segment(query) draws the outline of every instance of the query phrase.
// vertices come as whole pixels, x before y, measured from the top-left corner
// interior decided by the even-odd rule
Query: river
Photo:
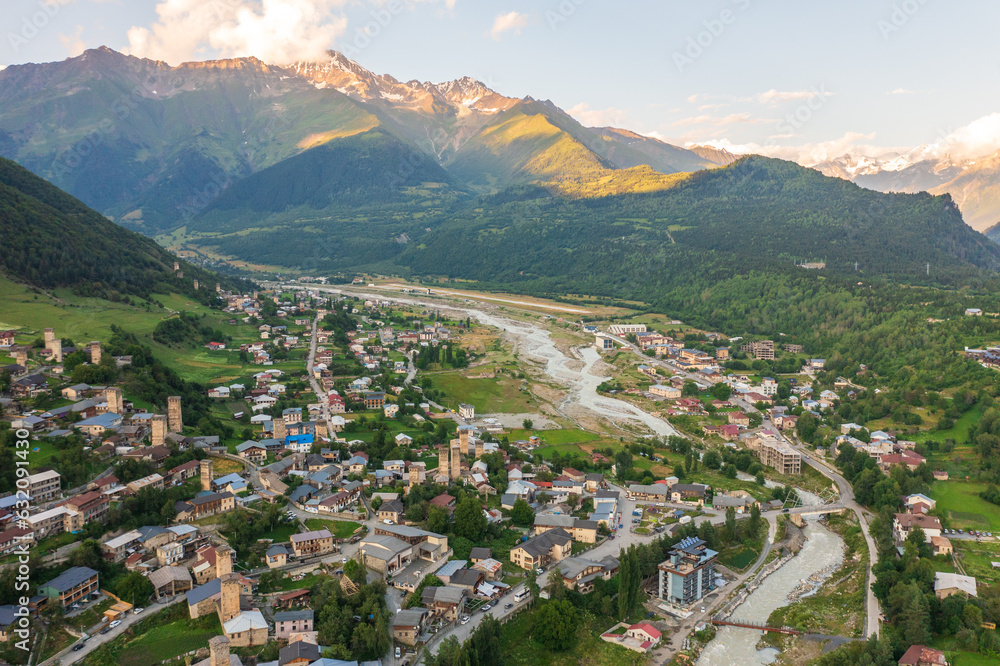
[[[843,560],[843,541],[837,534],[814,522],[810,522],[805,529],[806,541],[801,551],[787,563],[764,580],[762,584],[732,613],[731,620],[765,623],[772,611],[789,604],[788,596],[801,582],[813,574],[841,564]],[[774,662],[778,651],[770,647],[759,651],[756,646],[762,636],[760,631],[731,627],[721,627],[713,641],[705,648],[697,662],[697,666],[715,666],[722,664],[729,666],[758,666]]]
[[[505,337],[514,342],[519,352],[535,358],[544,364],[546,374],[568,392],[561,405],[578,405],[591,412],[613,420],[627,420],[641,423],[656,435],[667,436],[679,434],[669,423],[646,412],[631,404],[624,401],[600,395],[596,387],[610,378],[594,373],[594,367],[601,359],[600,354],[593,346],[586,346],[575,349],[580,358],[572,358],[559,349],[548,331],[531,322],[523,322],[477,309],[387,294],[360,293],[351,291],[352,295],[375,300],[388,300],[417,305],[431,309],[456,311],[481,323],[503,331]]]

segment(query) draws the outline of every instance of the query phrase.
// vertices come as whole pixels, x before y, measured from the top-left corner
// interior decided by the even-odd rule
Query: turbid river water
[[[624,419],[641,423],[661,437],[678,433],[666,422],[626,402],[599,395],[596,387],[608,378],[594,373],[594,368],[600,359],[599,351],[589,346],[576,350],[580,358],[572,358],[559,349],[548,331],[530,322],[522,322],[478,309],[448,305],[390,294],[356,293],[364,298],[387,299],[433,309],[456,311],[481,323],[503,330],[506,336],[515,342],[520,353],[533,357],[544,364],[546,374],[568,392],[563,404],[576,404],[590,411],[615,420]],[[734,611],[733,618],[755,622],[765,622],[772,611],[788,604],[788,595],[804,580],[813,574],[840,563],[843,558],[843,541],[838,535],[812,522],[805,528],[806,542],[799,554],[770,576]],[[775,659],[776,651],[772,649],[757,651],[756,645],[761,635],[759,631],[724,627],[706,648],[697,663],[702,666],[756,666],[769,663]],[[819,497],[804,491],[798,491],[804,505],[818,505],[822,503]]]
[[[600,354],[594,347],[586,346],[578,349],[579,358],[573,358],[558,348],[548,331],[531,322],[523,322],[478,309],[387,294],[359,293],[351,291],[353,295],[380,300],[387,299],[403,303],[413,304],[431,309],[456,311],[483,324],[502,330],[507,338],[515,343],[519,352],[543,363],[548,377],[567,391],[567,396],[563,401],[563,405],[578,405],[593,413],[615,420],[626,420],[641,423],[658,436],[666,436],[679,434],[669,423],[646,412],[626,402],[597,394],[597,387],[609,378],[595,373],[594,367],[600,360]]]

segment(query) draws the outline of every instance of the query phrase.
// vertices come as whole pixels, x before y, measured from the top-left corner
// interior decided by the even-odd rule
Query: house
[[[727,420],[728,420],[729,424],[745,427],[749,427],[750,423],[749,416],[741,412],[729,412]]]
[[[900,666],[949,666],[943,651],[921,645],[911,645],[897,663]]]
[[[492,551],[490,548],[480,547],[473,547],[470,552],[470,559],[473,564],[492,558]]]
[[[596,543],[598,523],[593,521],[579,519],[572,516],[560,515],[536,515],[534,522],[536,534],[542,534],[548,530],[557,529],[565,530],[574,540],[584,543]]]
[[[427,587],[422,591],[421,602],[435,617],[441,617],[450,622],[457,622],[465,606],[466,590],[461,587],[447,585],[438,587]]]
[[[414,646],[419,636],[423,633],[427,620],[431,614],[431,610],[424,608],[414,608],[400,611],[393,616],[391,623],[393,638],[397,641],[406,645]]]
[[[643,642],[648,642],[651,646],[659,643],[661,636],[661,632],[647,622],[642,622],[630,626],[626,633],[627,636],[634,638]]]
[[[952,573],[940,572],[935,572],[934,588],[935,594],[938,599],[943,599],[956,594],[963,594],[968,596],[977,597],[977,582],[974,577]]]
[[[228,492],[223,492],[200,496],[187,501],[179,501],[174,504],[177,512],[177,521],[184,522],[235,509],[235,498],[233,494]]]
[[[558,562],[570,555],[573,540],[569,533],[561,528],[554,528],[516,545],[509,552],[510,561],[517,566],[526,569],[532,569],[545,566],[552,562]]]
[[[80,601],[85,601],[89,595],[99,592],[98,572],[88,567],[71,567],[54,579],[37,587],[37,594],[52,599],[57,599],[64,609],[68,609],[71,605]]]
[[[366,409],[373,410],[380,410],[384,408],[385,404],[385,392],[368,392],[364,394],[363,400]]]
[[[314,623],[314,612],[311,610],[300,610],[296,611],[283,611],[274,614],[275,637],[281,639],[288,639],[292,633],[304,633],[313,631]]]
[[[383,521],[388,520],[394,523],[399,523],[404,513],[404,506],[398,499],[385,502],[378,508],[377,516],[379,521]]]
[[[925,537],[925,542],[930,542],[933,537],[937,536],[941,536],[942,527],[939,519],[935,517],[917,514],[898,514],[894,514],[893,529],[894,540],[899,546],[905,540],[912,530],[918,527],[923,530]]]
[[[682,393],[681,389],[668,384],[656,384],[649,387],[648,391],[651,395],[667,399],[677,399],[681,397]]]
[[[472,404],[463,403],[459,405],[459,416],[463,419],[467,420],[471,420],[475,418],[475,408]]]
[[[703,484],[676,484],[670,488],[670,497],[672,502],[688,502],[695,503],[700,506],[703,505],[706,497],[707,487]]]
[[[48,501],[54,498],[60,492],[61,484],[61,475],[57,472],[53,470],[48,470],[30,475],[26,477],[27,487],[25,490],[35,503],[39,503]]]
[[[664,502],[669,501],[670,493],[670,488],[663,484],[653,484],[649,485],[637,484],[633,484],[628,487],[627,492],[628,498],[633,500],[655,502]]]
[[[431,505],[440,507],[446,509],[450,514],[454,512],[456,504],[456,498],[446,493],[444,493],[430,500]]]
[[[937,556],[940,555],[951,555],[953,552],[953,548],[949,538],[942,536],[936,536],[931,538],[931,543],[933,551],[933,555]]]
[[[272,569],[282,567],[287,564],[288,552],[287,548],[284,545],[276,544],[268,548],[265,555],[268,567]]]
[[[291,543],[294,555],[301,558],[328,554],[333,552],[333,535],[326,529],[313,531],[292,535],[291,539]]]
[[[267,454],[267,450],[265,446],[259,442],[248,440],[236,446],[236,450],[238,455],[243,458],[258,464],[266,460]]]
[[[594,588],[594,582],[598,579],[608,580],[616,574],[619,568],[619,561],[610,555],[599,561],[592,560],[581,557],[569,557],[558,563],[557,569],[564,585],[568,588],[584,594],[591,592]]]
[[[172,565],[163,567],[148,574],[148,579],[153,586],[157,601],[183,593],[193,589],[193,581],[187,568]]]
[[[909,507],[919,504],[927,505],[928,510],[933,510],[936,505],[936,501],[926,495],[919,493],[909,495],[905,499],[905,504]]]

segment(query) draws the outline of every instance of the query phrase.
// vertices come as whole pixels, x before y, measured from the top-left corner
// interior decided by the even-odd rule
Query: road
[[[329,410],[329,402],[324,391],[323,392],[313,372],[315,355],[317,347],[317,331],[319,319],[319,315],[317,315],[312,324],[312,331],[310,343],[310,349],[306,365],[306,369],[310,384],[316,395],[322,411],[323,419],[329,422],[331,416]]]
[[[869,561],[867,569],[866,614],[865,637],[879,634],[880,628],[879,624],[880,608],[872,587],[872,571],[877,561],[877,552],[874,541],[871,536],[867,516],[863,507],[856,502],[851,485],[834,468],[824,461],[819,460],[799,442],[786,437],[771,421],[765,418],[761,426],[777,434],[781,440],[798,450],[804,462],[831,480],[838,488],[841,499],[837,506],[843,506],[854,512],[860,523],[869,550]],[[645,363],[664,367],[676,374],[692,380],[698,380],[693,374],[683,371],[673,364],[659,359],[647,357],[638,346],[620,337],[619,342],[643,358]],[[735,395],[731,399],[747,413],[759,411],[755,406],[739,399]],[[794,509],[791,513],[804,513],[804,509]]]
[[[146,617],[186,598],[182,595],[164,603],[156,602],[146,606],[143,613],[135,615],[130,612],[121,620],[121,625],[110,630],[108,634],[102,635],[98,634],[88,639],[84,644],[84,648],[76,652],[72,652],[72,646],[43,662],[40,666],[47,666],[59,664],[66,665],[75,663],[81,660],[104,643],[112,640],[121,634],[130,626],[140,621]],[[74,645],[80,642],[76,641]]]

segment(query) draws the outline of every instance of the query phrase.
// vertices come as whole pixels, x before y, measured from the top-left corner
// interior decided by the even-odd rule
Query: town
[[[670,432],[582,430],[539,399],[537,368],[510,351],[502,334],[444,299],[435,307],[412,299],[413,289],[377,296],[334,293],[303,280],[240,294],[214,287],[224,328],[208,330],[189,314],[168,318],[153,340],[197,344],[219,368],[217,380],[197,385],[165,374],[140,341],[124,333],[82,343],[58,337],[59,321],[44,329],[0,331],[0,347],[13,361],[2,368],[5,437],[28,441],[24,485],[15,479],[13,448],[4,447],[6,495],[0,499],[1,587],[11,584],[19,553],[31,550],[32,663],[145,663],[136,654],[200,664],[414,664],[460,648],[464,641],[533,622],[554,649],[567,649],[582,621],[595,649],[622,664],[696,659],[723,626],[747,627],[793,636],[804,633],[858,640],[876,636],[886,613],[866,583],[878,558],[879,516],[865,508],[876,503],[894,512],[886,533],[899,557],[932,561],[935,597],[973,602],[995,569],[970,566],[978,558],[1000,557],[996,536],[939,511],[934,489],[948,487],[949,473],[930,465],[927,447],[902,428],[875,429],[843,419],[843,406],[865,398],[866,386],[827,372],[825,359],[809,357],[802,345],[691,330],[680,322],[597,322],[528,313],[529,318],[572,336],[575,349],[594,351],[610,376],[594,394],[659,420]],[[858,591],[857,606],[836,633],[740,620],[737,604],[800,553],[814,522],[840,535],[861,534],[812,584],[823,599],[835,570]],[[0,608],[2,658],[18,663],[11,646],[21,614],[12,602]],[[942,651],[914,642],[899,664],[944,664]],[[870,476],[866,491],[855,481],[854,472]],[[894,497],[878,485],[893,478]]]

